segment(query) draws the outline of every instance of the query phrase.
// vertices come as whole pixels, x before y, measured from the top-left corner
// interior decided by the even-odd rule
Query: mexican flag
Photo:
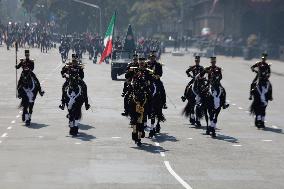
[[[116,14],[115,12],[111,19],[110,23],[106,32],[104,40],[104,45],[105,47],[100,60],[99,63],[101,64],[106,58],[107,57],[112,53],[113,42],[112,41],[114,30],[115,22],[116,18]]]

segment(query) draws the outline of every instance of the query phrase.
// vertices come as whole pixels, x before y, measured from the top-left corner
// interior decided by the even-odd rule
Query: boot
[[[137,139],[137,146],[140,147],[142,145],[141,140],[142,139]]]
[[[40,96],[43,96],[45,92],[41,90],[39,92]]]
[[[91,105],[87,103],[87,105],[85,102],[85,109],[88,110],[89,110],[91,106],[89,106]]]
[[[181,98],[184,103],[186,101],[186,97],[182,96]]]
[[[163,109],[167,109],[168,108],[166,104],[166,102],[163,106]]]
[[[153,138],[154,134],[154,130],[150,130],[149,134],[149,138]]]

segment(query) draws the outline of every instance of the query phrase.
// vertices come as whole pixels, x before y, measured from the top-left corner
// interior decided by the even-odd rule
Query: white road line
[[[7,137],[8,133],[5,133],[1,135],[2,138]]]
[[[165,157],[165,153],[164,152],[160,152],[161,157]]]
[[[19,111],[19,114],[23,113],[21,112],[23,111]]]
[[[78,145],[82,143],[79,142],[74,143]]]
[[[240,110],[244,109],[242,107],[238,107],[239,111]]]
[[[243,145],[238,144],[234,144],[231,146],[236,147],[241,147]]]
[[[11,124],[14,124],[15,122],[15,120],[11,121]]]
[[[168,161],[164,161],[164,163],[167,169],[171,174],[184,188],[188,189],[192,189],[192,187],[187,183],[173,170]]]
[[[110,137],[113,139],[120,139],[122,137]]]
[[[0,141],[0,145],[2,142],[3,141]]]
[[[10,126],[6,129],[11,130],[12,128],[12,126]]]
[[[247,113],[251,113],[249,111],[245,111]]]
[[[161,145],[157,142],[155,142],[156,147],[157,146],[159,146]]]
[[[21,115],[17,115],[16,118],[19,118],[20,116]]]
[[[188,140],[192,140],[194,138],[187,138]]]
[[[231,105],[236,106],[236,104],[234,103]]]
[[[261,140],[264,142],[272,142],[272,140]]]
[[[278,129],[278,127],[274,125],[272,125],[272,128],[277,129]]]

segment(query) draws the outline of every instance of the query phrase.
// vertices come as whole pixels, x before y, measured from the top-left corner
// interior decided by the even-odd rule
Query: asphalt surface
[[[18,107],[20,100],[15,97],[15,50],[7,51],[4,47],[0,47],[0,89],[1,93],[0,106],[0,189],[17,189],[21,188],[36,189],[95,189],[180,189],[184,188],[203,189],[280,189],[284,188],[284,154],[283,123],[284,92],[283,87],[284,63],[273,60],[271,81],[274,88],[274,101],[269,103],[267,110],[267,129],[259,130],[254,127],[254,121],[247,111],[249,109],[248,90],[254,75],[248,67],[256,61],[244,61],[240,58],[222,57],[217,57],[218,64],[223,67],[223,84],[227,91],[227,97],[231,105],[229,109],[222,111],[219,117],[217,138],[213,139],[205,135],[204,127],[197,129],[191,126],[186,118],[181,116],[181,112],[185,104],[180,98],[188,81],[185,72],[186,68],[193,63],[193,56],[188,54],[181,57],[174,57],[167,53],[161,57],[164,67],[163,81],[167,92],[168,110],[164,111],[167,121],[162,124],[161,134],[153,139],[143,138],[143,146],[138,149],[131,139],[131,130],[128,119],[120,115],[123,108],[123,100],[121,96],[123,81],[112,81],[110,77],[110,65],[103,65],[93,64],[87,59],[82,60],[86,65],[85,74],[92,110],[83,111],[83,117],[81,121],[79,137],[73,138],[68,135],[68,121],[66,117],[66,112],[59,109],[61,94],[61,87],[64,81],[60,74],[61,66],[58,50],[53,50],[44,55],[36,49],[31,49],[31,57],[35,59],[35,73],[42,83],[42,87],[46,93],[44,97],[37,97],[32,118],[32,125],[26,128],[22,122]],[[209,60],[202,57],[201,61],[203,65],[208,65]],[[20,49],[19,55],[24,55],[24,50]]]

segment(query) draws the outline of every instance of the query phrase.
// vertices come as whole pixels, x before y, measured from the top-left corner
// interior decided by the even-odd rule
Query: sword
[[[16,60],[15,64],[16,62],[16,68],[18,64],[17,54],[18,48],[18,43],[16,40],[15,46],[15,50]],[[17,67],[16,69],[16,99],[18,97],[18,93],[17,88],[18,82],[17,71]]]

